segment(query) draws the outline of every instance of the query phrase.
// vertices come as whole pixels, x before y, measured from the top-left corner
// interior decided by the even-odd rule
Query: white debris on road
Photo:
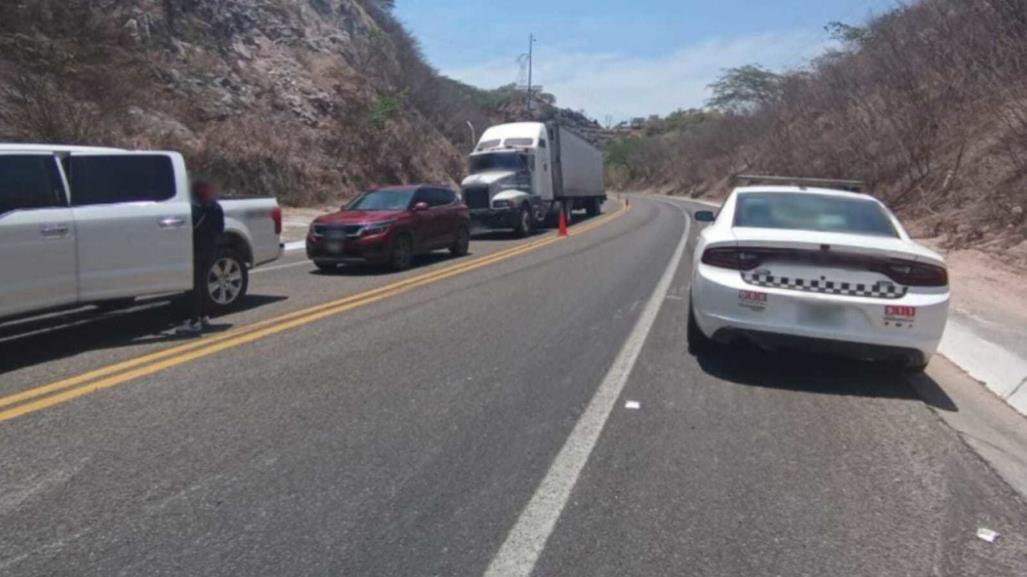
[[[641,408],[641,404],[639,402],[635,401],[628,401],[625,406],[626,409],[634,410],[638,410]]]
[[[999,538],[1000,534],[990,529],[984,528],[979,528],[977,532],[977,537],[989,543],[993,543]]]

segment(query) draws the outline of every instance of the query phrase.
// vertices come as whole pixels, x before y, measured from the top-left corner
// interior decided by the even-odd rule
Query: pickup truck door
[[[192,239],[191,206],[184,162],[178,153],[136,152],[74,153],[66,160],[70,184],[72,209],[77,227],[80,299],[84,302],[189,290],[192,285]]]
[[[58,161],[52,153],[0,153],[0,318],[75,303],[77,299],[75,231],[71,209],[67,205],[65,185]]]

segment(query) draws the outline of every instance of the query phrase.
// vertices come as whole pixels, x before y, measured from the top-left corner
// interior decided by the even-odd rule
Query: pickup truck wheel
[[[208,311],[214,314],[221,314],[229,311],[240,305],[248,290],[248,270],[244,259],[234,249],[222,249],[213,260],[206,274],[206,288],[205,295],[207,302]]]
[[[413,265],[414,249],[412,240],[408,234],[402,234],[395,239],[390,260],[390,264],[393,269],[399,271],[408,269]]]
[[[534,219],[530,210],[527,206],[522,207],[518,216],[518,220],[514,231],[517,237],[522,238],[532,235]]]
[[[465,256],[469,252],[470,234],[468,228],[464,226],[460,226],[457,231],[454,241],[450,249],[451,255],[457,257]]]

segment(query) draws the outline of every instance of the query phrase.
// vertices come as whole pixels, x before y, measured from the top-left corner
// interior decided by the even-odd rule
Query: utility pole
[[[530,34],[529,41],[528,66],[527,102],[527,110],[529,114],[532,112],[532,92],[533,70],[533,48],[535,41],[533,34]]]

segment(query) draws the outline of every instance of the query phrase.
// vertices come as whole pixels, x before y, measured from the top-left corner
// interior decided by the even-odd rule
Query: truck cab
[[[511,228],[524,235],[543,222],[553,198],[551,163],[546,126],[541,123],[515,123],[491,127],[484,133],[469,160],[469,175],[462,183],[463,197],[476,224],[490,228]]]

